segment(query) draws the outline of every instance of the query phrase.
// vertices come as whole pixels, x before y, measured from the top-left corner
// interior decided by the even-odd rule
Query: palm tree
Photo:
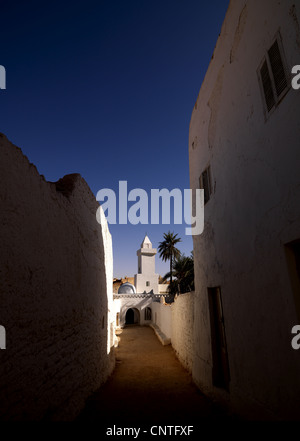
[[[159,257],[164,261],[170,260],[170,284],[172,284],[172,282],[173,259],[174,259],[178,258],[181,254],[180,250],[176,248],[176,244],[180,242],[181,242],[181,238],[177,238],[178,234],[174,234],[169,231],[168,233],[164,233],[163,237],[165,237],[163,241],[159,243],[158,249],[159,253]]]
[[[184,254],[175,259],[173,266],[173,275],[175,279],[169,285],[169,292],[173,297],[177,294],[189,292],[194,290],[194,265],[193,256],[187,257]],[[163,279],[166,280],[170,277],[170,273],[167,273]]]

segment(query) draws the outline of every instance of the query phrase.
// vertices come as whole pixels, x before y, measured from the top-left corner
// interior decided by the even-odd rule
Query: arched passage
[[[140,316],[139,311],[135,308],[130,308],[126,311],[125,320],[125,325],[135,324],[139,324],[140,322]]]

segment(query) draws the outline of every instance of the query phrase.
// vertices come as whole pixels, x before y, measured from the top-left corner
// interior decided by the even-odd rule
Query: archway
[[[140,320],[140,318],[139,311],[135,308],[129,308],[126,313],[125,318],[125,325],[139,324]]]

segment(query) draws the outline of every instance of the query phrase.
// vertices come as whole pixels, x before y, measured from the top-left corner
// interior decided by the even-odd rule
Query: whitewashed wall
[[[172,305],[172,334],[171,343],[178,358],[184,366],[189,372],[192,372],[194,353],[194,328],[194,292],[183,294],[177,297]]]
[[[192,372],[193,361],[194,357],[194,340],[193,336],[194,318],[194,292],[178,295],[172,304],[165,304],[162,300],[160,303],[156,302],[152,303],[153,319],[153,324],[156,325],[163,334],[165,339],[170,339],[174,350],[179,360],[188,371]]]
[[[158,302],[153,302],[152,305],[152,321],[160,330],[165,336],[167,338],[171,338],[172,336],[172,314],[171,305],[165,304],[161,301],[160,303]]]
[[[300,63],[300,3],[289,0],[278,2],[271,0],[232,0],[191,117],[189,144],[191,189],[199,188],[199,177],[209,164],[211,168],[212,197],[205,207],[205,227],[202,236],[193,236],[195,265],[195,356],[193,376],[200,388],[215,398],[227,400],[239,412],[264,418],[299,418],[300,392],[300,356],[291,346],[291,328],[299,322],[285,252],[285,244],[300,239],[300,159],[299,150],[300,128],[299,119],[300,93],[291,88],[266,119],[264,112],[263,97],[258,78],[258,71],[279,30],[289,77],[292,67]],[[213,384],[212,377],[213,363],[207,287],[221,287],[230,374],[229,392]]]
[[[168,292],[168,288],[169,284],[159,284],[158,287],[158,293],[161,294],[167,294]]]
[[[107,379],[114,366],[113,345],[113,319],[108,312],[112,307],[112,247],[111,238],[104,216],[99,224],[96,220],[96,212],[99,206],[85,181],[78,175],[68,175],[56,184],[46,182],[24,155],[1,134],[0,139],[0,301],[0,325],[6,328],[6,349],[0,351],[0,419],[8,420],[73,419],[85,404],[85,399]]]
[[[115,321],[117,321],[117,313],[119,317],[119,327],[123,328],[125,326],[126,318],[126,314],[129,309],[134,309],[135,315],[136,323],[140,325],[149,325],[151,322],[151,320],[145,320],[145,310],[148,306],[152,309],[152,297],[140,294],[129,294],[131,295],[123,294],[116,294],[114,301],[114,311]]]

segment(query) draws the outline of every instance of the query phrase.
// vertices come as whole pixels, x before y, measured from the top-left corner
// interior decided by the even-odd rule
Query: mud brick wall
[[[112,309],[112,243],[105,217],[101,215],[101,225],[97,222],[96,215],[99,205],[85,181],[78,174],[68,175],[55,183],[48,183],[22,153],[1,134],[0,139],[0,325],[6,328],[6,350],[0,350],[0,420],[69,420],[74,418],[84,406],[86,398],[106,380],[114,366],[113,343],[110,338],[112,321],[108,311]]]

